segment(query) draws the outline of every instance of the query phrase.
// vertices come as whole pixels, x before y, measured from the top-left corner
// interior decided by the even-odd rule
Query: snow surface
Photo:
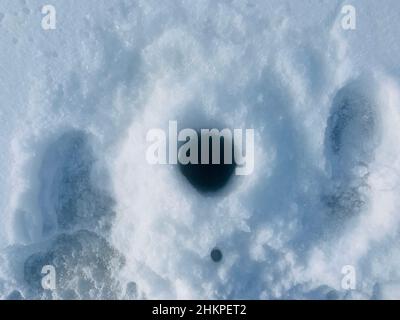
[[[398,298],[400,294],[400,196],[400,40],[400,2],[396,0],[311,1],[253,0],[156,0],[51,0],[57,11],[57,30],[43,31],[41,25],[43,0],[0,0],[0,298],[104,299],[108,298],[141,299],[145,298],[358,299]],[[245,177],[234,177],[231,186],[218,195],[204,196],[191,187],[175,166],[151,166],[145,161],[146,135],[149,128],[167,128],[169,120],[178,120],[182,127],[205,126],[217,122],[228,128],[255,128],[255,173]],[[42,265],[53,264],[57,271],[57,288],[54,292],[44,291],[40,285]],[[357,9],[357,30],[343,30],[341,26],[341,6],[350,3]],[[352,265],[356,272],[356,289],[348,291],[342,288],[342,267]],[[214,247],[221,249],[224,258],[217,264],[209,258]]]

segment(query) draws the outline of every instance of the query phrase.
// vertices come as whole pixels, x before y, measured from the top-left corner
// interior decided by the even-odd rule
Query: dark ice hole
[[[187,179],[194,188],[203,193],[210,193],[218,191],[222,189],[227,185],[235,171],[236,165],[234,158],[234,144],[232,138],[227,141],[221,136],[220,151],[220,164],[212,164],[212,141],[211,137],[208,137],[209,141],[209,164],[201,164],[201,135],[198,131],[198,159],[199,164],[179,164],[180,171]],[[224,164],[224,146],[226,142],[232,144],[232,164]]]
[[[223,256],[221,250],[217,249],[219,248],[214,248],[211,252],[211,254],[210,255],[212,260],[217,263],[221,261]]]

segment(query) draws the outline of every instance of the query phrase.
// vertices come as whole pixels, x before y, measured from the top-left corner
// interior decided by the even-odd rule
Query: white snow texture
[[[0,0],[0,299],[400,299],[400,2],[396,0],[308,1],[254,0],[59,0]],[[215,123],[227,128],[253,128],[255,132],[255,170],[250,176],[232,176],[229,186],[214,195],[197,192],[174,165],[149,165],[146,161],[146,134],[150,128],[167,128],[169,120],[177,120],[182,128],[205,127]],[[42,6],[50,3],[56,10],[56,30],[42,30]],[[54,265],[56,272],[56,290],[45,290],[41,285],[43,265]],[[356,30],[345,30],[342,26],[342,6],[352,4],[356,10]],[[343,266],[353,266],[355,273],[354,289],[343,287]],[[214,262],[209,256],[214,247],[221,249],[222,261]]]

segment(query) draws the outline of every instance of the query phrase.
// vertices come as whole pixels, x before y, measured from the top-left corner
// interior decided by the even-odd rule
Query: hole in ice
[[[235,170],[236,164],[233,155],[234,144],[232,139],[221,137],[220,150],[220,164],[212,164],[213,151],[212,148],[212,139],[214,135],[203,138],[205,139],[209,138],[209,164],[201,164],[201,145],[202,138],[200,133],[198,130],[198,160],[199,164],[179,164],[180,171],[194,188],[203,193],[210,193],[218,191],[224,188],[229,182]],[[225,164],[225,159],[224,152],[225,144],[230,144],[232,152],[232,163],[228,164]],[[190,149],[186,154],[190,156]],[[218,139],[220,137],[214,137]]]
[[[212,260],[217,263],[221,261],[223,257],[221,250],[217,248],[214,248],[211,252],[211,254],[210,255]]]

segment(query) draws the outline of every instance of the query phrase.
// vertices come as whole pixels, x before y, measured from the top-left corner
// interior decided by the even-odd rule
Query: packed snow
[[[400,2],[396,0],[309,1],[255,0],[48,0],[0,0],[0,299],[391,299],[400,297],[400,18]],[[254,172],[247,176],[234,176],[221,192],[206,194],[197,191],[175,165],[150,165],[146,160],[146,133],[153,128],[167,129],[169,121],[177,121],[181,128],[253,128],[255,133]],[[49,3],[56,9],[56,29],[42,29],[42,7]],[[344,29],[342,7],[351,4],[356,10],[356,29]],[[43,266],[55,266],[56,284],[52,290],[43,287]],[[355,283],[347,287],[349,269]]]

